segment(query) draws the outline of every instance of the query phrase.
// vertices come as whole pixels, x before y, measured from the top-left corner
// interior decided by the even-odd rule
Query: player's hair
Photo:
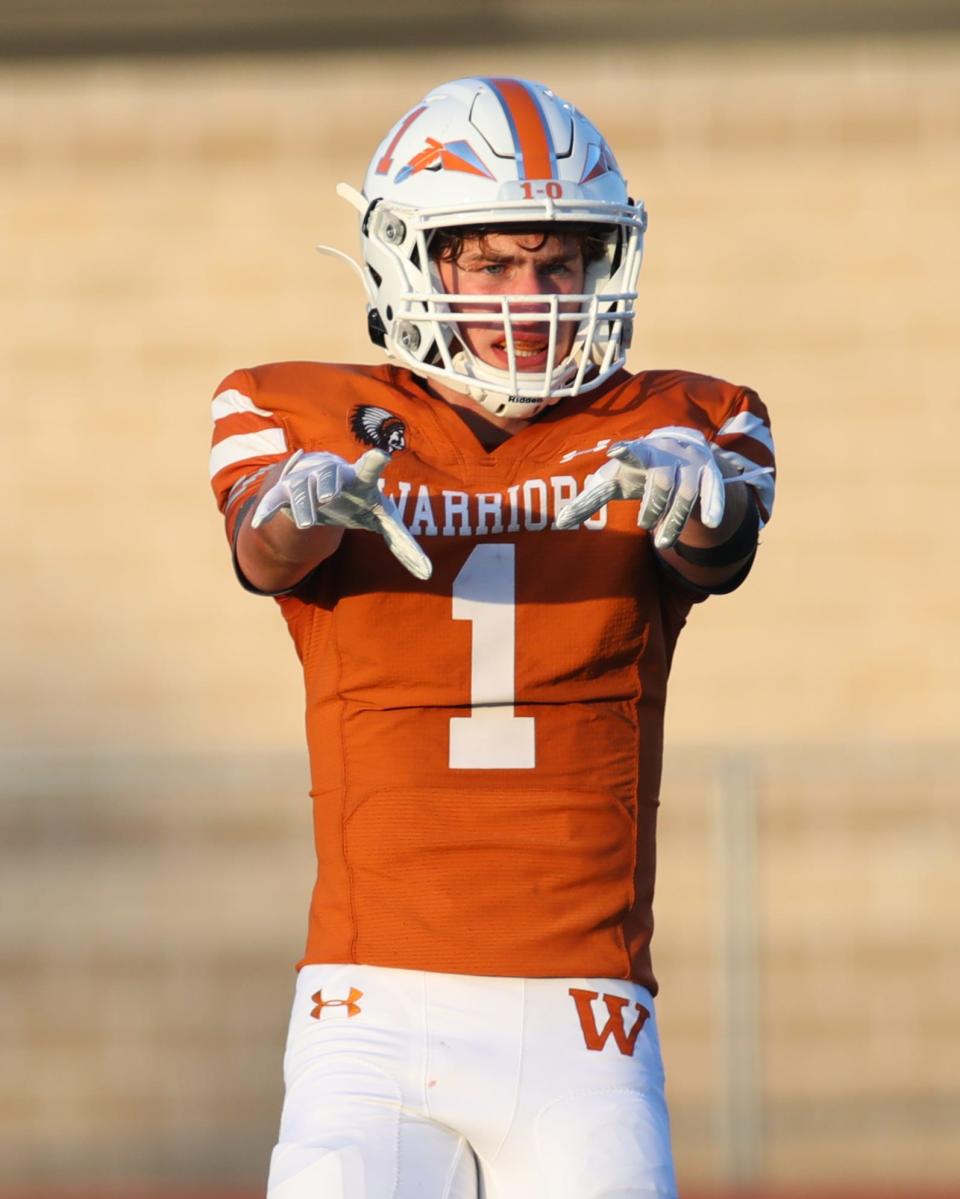
[[[430,241],[429,256],[437,261],[456,262],[462,254],[467,243],[476,240],[482,253],[488,249],[486,239],[493,234],[521,235],[530,234],[541,236],[539,244],[530,248],[535,251],[541,249],[552,236],[575,240],[580,249],[585,267],[604,258],[614,229],[600,224],[526,222],[513,224],[474,225],[437,230]]]

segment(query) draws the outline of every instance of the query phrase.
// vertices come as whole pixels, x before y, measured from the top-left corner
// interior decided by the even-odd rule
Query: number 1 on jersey
[[[472,622],[470,717],[451,717],[449,763],[451,769],[506,769],[535,767],[535,719],[515,716],[515,546],[511,544],[489,544],[475,547],[453,582],[453,619]]]

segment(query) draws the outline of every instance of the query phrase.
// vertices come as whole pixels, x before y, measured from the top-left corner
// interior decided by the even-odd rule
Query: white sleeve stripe
[[[770,471],[769,465],[755,461],[744,454],[737,451],[729,450],[712,442],[712,447],[716,452],[716,456],[733,463],[742,474],[752,471]],[[760,477],[773,480],[773,475],[768,473]]]
[[[272,412],[257,407],[249,397],[235,389],[228,389],[216,396],[212,402],[212,417],[215,422],[224,417],[241,413],[250,413],[265,417],[273,417]]]
[[[275,428],[253,433],[238,434],[226,438],[213,446],[210,456],[210,477],[212,478],[223,468],[246,459],[286,453],[287,449],[285,435],[283,429]]]
[[[722,437],[737,435],[745,435],[760,443],[773,453],[774,447],[772,436],[769,428],[762,419],[755,414],[748,411],[742,411],[722,425],[715,436]]]

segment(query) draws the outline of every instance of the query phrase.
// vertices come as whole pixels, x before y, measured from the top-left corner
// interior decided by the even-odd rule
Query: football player
[[[381,366],[280,363],[236,371],[213,400],[212,478],[244,587],[276,597],[303,663],[318,869],[285,1058],[286,1098],[269,1180],[269,1199],[518,1199],[676,1195],[650,957],[656,824],[667,675],[676,639],[694,602],[735,589],[748,574],[773,498],[773,447],[765,407],[751,389],[680,370],[626,371],[646,218],[600,132],[575,108],[542,85],[515,78],[467,78],[439,86],[397,122],[374,153],[362,191],[339,185],[358,213],[370,335],[389,360]]]

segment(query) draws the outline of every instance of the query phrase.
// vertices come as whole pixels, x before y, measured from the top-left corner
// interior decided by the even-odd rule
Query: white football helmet
[[[370,337],[392,357],[420,375],[434,377],[464,392],[495,415],[530,418],[557,400],[597,387],[622,366],[631,336],[646,214],[642,202],[632,201],[614,156],[599,132],[582,114],[543,85],[517,78],[477,78],[459,79],[436,88],[397,122],[375,152],[361,193],[343,183],[337,191],[361,212],[363,279],[367,291]],[[477,225],[489,232],[522,224],[567,222],[609,230],[604,257],[587,265],[582,295],[498,295],[499,311],[491,311],[491,296],[445,294],[429,245],[435,230]],[[456,336],[461,321],[493,323],[503,328],[509,366],[502,370],[481,361]],[[550,329],[546,369],[537,373],[518,370],[512,330],[527,321]],[[559,322],[577,326],[571,352],[557,362]]]

